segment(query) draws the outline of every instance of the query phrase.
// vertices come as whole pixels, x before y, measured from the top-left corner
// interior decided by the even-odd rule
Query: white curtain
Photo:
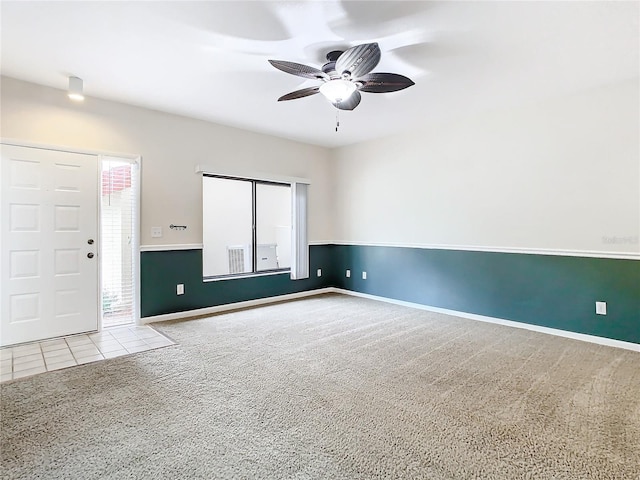
[[[292,183],[292,215],[293,219],[292,228],[292,247],[291,270],[291,279],[295,280],[309,278],[309,251],[307,229],[307,199],[308,185],[303,183]]]

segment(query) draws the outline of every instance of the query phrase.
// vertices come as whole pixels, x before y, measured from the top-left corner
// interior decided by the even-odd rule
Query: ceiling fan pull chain
[[[339,124],[339,109],[336,108],[336,132],[338,132]]]

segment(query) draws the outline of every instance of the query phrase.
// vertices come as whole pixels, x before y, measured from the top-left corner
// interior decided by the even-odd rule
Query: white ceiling
[[[528,103],[638,76],[639,68],[639,2],[440,2],[358,1],[250,2],[240,1],[46,2],[1,0],[1,71],[4,75],[66,90],[68,75],[80,76],[85,82],[85,95],[123,102],[330,147],[349,144],[486,110]],[[374,71],[400,73],[413,79],[416,85],[399,92],[384,94],[363,94],[362,104],[352,112],[340,112],[340,131],[335,133],[336,110],[320,95],[287,102],[276,102],[281,95],[315,83],[274,69],[267,59],[287,60],[320,67],[328,51],[374,41],[379,42],[383,57]]]

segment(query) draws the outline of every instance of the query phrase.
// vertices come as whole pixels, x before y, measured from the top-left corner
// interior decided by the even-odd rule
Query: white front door
[[[97,254],[98,224],[97,189],[98,179],[98,156],[2,144],[1,148],[0,193],[2,226],[0,249],[0,285],[1,295],[0,346],[8,345],[97,330],[98,326],[98,263]]]

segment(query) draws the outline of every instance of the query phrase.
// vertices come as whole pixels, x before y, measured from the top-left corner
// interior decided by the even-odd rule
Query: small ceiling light
[[[83,87],[83,80],[72,75],[69,79],[68,96],[71,100],[80,101],[84,100]]]
[[[328,81],[320,86],[319,90],[330,102],[335,103],[346,101],[353,93],[357,88],[355,84],[349,80],[339,79],[334,79]]]

